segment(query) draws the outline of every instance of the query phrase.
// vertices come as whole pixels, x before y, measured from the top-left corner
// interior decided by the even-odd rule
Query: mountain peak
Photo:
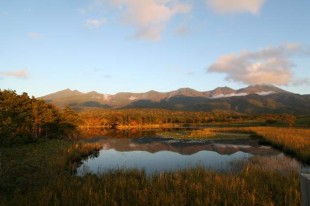
[[[205,96],[214,98],[219,97],[223,97],[232,96],[237,92],[233,89],[231,88],[224,86],[226,87],[218,87],[213,90],[206,92],[205,91]]]
[[[72,90],[68,88],[51,94],[49,95],[62,95],[60,96],[65,95],[78,95],[83,94],[83,93],[77,90]]]
[[[193,89],[188,87],[182,87],[184,88],[180,88],[175,91],[190,91],[188,90],[193,91],[191,90],[197,91]]]
[[[58,92],[58,93],[63,92],[70,92],[74,91],[69,88],[67,88],[59,91]],[[56,91],[55,93],[57,93]]]
[[[230,93],[235,92],[235,90],[229,87],[225,87],[227,86],[223,87],[218,87],[213,90],[214,91],[220,91],[224,93]]]
[[[252,93],[261,94],[265,95],[263,93],[267,94],[278,93],[288,93],[290,92],[281,89],[273,85],[266,84],[263,84],[259,85],[251,85],[245,88],[237,90],[238,93],[244,93],[250,94]]]
[[[90,91],[92,92],[88,92],[87,94],[96,95],[103,95],[95,91]]]
[[[218,87],[214,89],[227,89],[234,90],[232,88],[225,86],[223,87]]]
[[[185,96],[202,96],[202,93],[193,89],[189,88],[181,88],[172,92],[169,92],[172,94],[169,96],[180,96],[178,95]]]
[[[50,94],[40,98],[41,99],[43,99],[47,101],[54,102],[65,102],[69,99],[75,99],[79,98],[79,97],[84,95],[85,94],[77,90],[72,90],[68,88],[54,93],[52,93]],[[62,104],[62,103],[58,105],[66,105],[67,103]],[[68,103],[71,103],[69,100]]]
[[[161,93],[155,90],[148,90],[150,91],[146,92],[147,94],[156,93]]]

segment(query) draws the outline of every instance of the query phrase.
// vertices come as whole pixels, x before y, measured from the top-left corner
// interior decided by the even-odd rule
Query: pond
[[[259,144],[259,140],[248,137],[246,139],[243,134],[239,139],[238,137],[223,139],[199,140],[165,138],[160,136],[153,132],[148,131],[144,133],[140,132],[134,135],[129,132],[123,132],[123,135],[110,133],[106,134],[102,137],[96,137],[87,141],[100,143],[102,148],[97,157],[91,157],[83,161],[80,167],[77,168],[77,175],[82,175],[88,173],[99,173],[109,171],[115,169],[139,169],[144,170],[148,175],[153,173],[198,167],[203,167],[208,169],[222,172],[236,170],[238,163],[247,161],[259,157],[266,166],[271,167],[267,164],[280,165],[284,162],[286,167],[300,171],[303,165],[292,158],[288,157],[278,150],[273,149],[272,147]]]

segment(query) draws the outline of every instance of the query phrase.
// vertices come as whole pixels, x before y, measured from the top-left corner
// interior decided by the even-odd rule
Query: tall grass
[[[290,154],[305,162],[310,162],[310,129],[293,128],[273,127],[248,127],[244,128],[220,128],[212,129],[213,132],[229,132],[227,133],[236,132],[241,132],[252,133],[261,138],[264,142],[269,144],[280,149],[286,153]]]
[[[112,171],[99,175],[93,175],[89,174],[82,177],[72,175],[69,162],[75,159],[76,154],[89,153],[96,150],[98,145],[73,144],[69,142],[57,140],[47,140],[42,142],[3,149],[1,157],[1,165],[0,204],[7,205],[300,205],[299,177],[296,170],[286,170],[282,167],[285,163],[281,164],[275,168],[259,166],[259,160],[255,159],[248,163],[240,164],[240,172],[218,173],[199,168],[165,173],[149,176],[142,171],[134,170],[120,170]]]
[[[30,144],[18,145],[4,148],[0,148],[0,203],[10,199],[15,198],[17,194],[26,194],[33,191],[40,190],[44,185],[49,185],[51,181],[61,175],[66,175],[70,176],[80,161],[81,160],[91,154],[95,154],[98,149],[98,144],[74,144],[71,142],[63,140],[58,140],[44,139]]]
[[[256,133],[256,134],[260,136],[265,140],[270,143],[274,146],[278,147],[285,152],[293,155],[298,157],[300,159],[307,162],[310,162],[310,129],[283,128],[263,127],[259,127],[251,129]]]
[[[273,171],[269,171],[249,165],[246,166],[240,174],[220,174],[200,168],[156,175],[149,177],[142,172],[133,170],[129,171],[120,170],[107,173],[98,176],[94,175],[87,175],[83,177],[70,177],[60,176],[54,179],[53,183],[44,187],[40,190],[34,191],[27,194],[20,194],[9,203],[14,204],[26,205],[30,203],[37,205],[144,205],[232,205],[300,205],[299,179],[297,173],[291,173],[284,175]]]

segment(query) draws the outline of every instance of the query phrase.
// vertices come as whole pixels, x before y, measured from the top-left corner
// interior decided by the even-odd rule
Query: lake
[[[152,174],[160,172],[199,167],[222,172],[233,171],[239,168],[238,165],[254,159],[263,166],[275,167],[281,170],[285,169],[304,170],[310,169],[293,158],[287,156],[280,151],[268,146],[261,145],[258,140],[249,137],[245,138],[241,133],[239,139],[234,133],[234,138],[204,140],[178,139],[161,137],[154,131],[138,131],[134,132],[126,131],[109,131],[111,132],[88,139],[89,142],[97,142],[103,146],[97,157],[90,157],[82,162],[81,166],[77,168],[77,175],[83,175],[87,173],[99,173],[117,169],[139,169],[143,170],[148,174]]]

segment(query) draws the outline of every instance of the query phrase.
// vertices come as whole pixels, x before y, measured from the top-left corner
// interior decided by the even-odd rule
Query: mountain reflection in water
[[[285,158],[285,161],[289,161],[296,167],[300,167],[297,161],[287,157],[281,152],[270,147],[260,145],[256,139],[245,138],[237,139],[200,140],[164,138],[155,136],[145,136],[137,138],[97,138],[94,140],[102,145],[102,149],[97,157],[83,161],[81,166],[77,170],[77,175],[82,175],[88,172],[94,173],[103,172],[115,169],[143,169],[148,174],[165,171],[172,171],[180,169],[192,168],[199,166],[218,171],[229,171],[233,169],[234,163],[241,161],[247,160],[254,157],[262,157],[278,159]]]

